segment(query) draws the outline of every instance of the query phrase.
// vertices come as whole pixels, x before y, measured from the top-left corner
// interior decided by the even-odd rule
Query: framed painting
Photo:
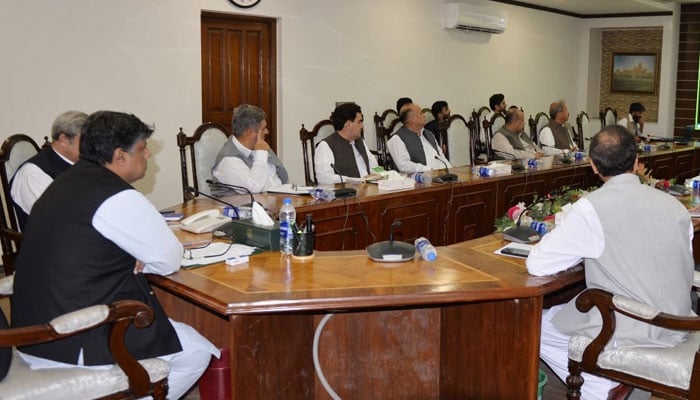
[[[613,52],[612,56],[610,80],[610,92],[632,93],[647,94],[656,94],[658,83],[658,53],[619,53]]]

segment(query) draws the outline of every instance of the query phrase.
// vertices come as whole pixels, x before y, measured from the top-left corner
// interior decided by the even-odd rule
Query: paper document
[[[513,242],[495,251],[494,250],[494,254],[502,255],[511,257],[522,258],[527,258],[530,251],[534,246],[529,244],[519,243]]]
[[[296,195],[310,195],[309,191],[314,188],[310,186],[299,186],[288,183],[289,184],[285,184],[271,188],[266,191],[269,193],[278,193]]]
[[[239,244],[232,244],[224,242],[213,242],[208,245],[197,248],[185,249],[181,264],[184,269],[226,261],[227,258],[247,256],[251,255],[256,249],[255,247]]]

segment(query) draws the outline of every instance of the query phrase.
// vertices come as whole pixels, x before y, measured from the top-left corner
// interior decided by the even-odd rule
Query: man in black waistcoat
[[[61,114],[54,120],[51,131],[52,143],[41,149],[39,153],[27,160],[16,172],[12,178],[11,185],[11,195],[18,220],[20,230],[24,231],[28,217],[35,202],[46,189],[53,180],[78,161],[79,155],[80,130],[88,114],[77,111],[68,111]]]
[[[52,183],[34,205],[25,233],[22,248],[17,258],[13,300],[11,305],[12,325],[18,327],[45,323],[58,316],[84,307],[128,299],[141,301],[151,306],[155,316],[153,325],[144,329],[130,327],[126,334],[126,347],[138,359],[160,357],[170,363],[169,398],[179,398],[196,382],[207,366],[212,354],[219,355],[218,350],[191,327],[168,319],[142,272],[166,275],[178,271],[183,253],[182,246],[153,205],[130,184],[144,177],[151,152],[145,144],[153,131],[135,116],[101,110],[89,116],[83,125],[80,142],[80,160]],[[108,326],[52,342],[19,348],[20,356],[35,369],[67,364],[93,366],[115,363],[108,349]]]
[[[320,184],[332,184],[341,182],[341,174],[343,182],[349,182],[358,183],[372,173],[372,169],[378,166],[377,160],[370,151],[362,138],[363,124],[363,117],[360,106],[354,103],[345,103],[337,106],[331,116],[335,132],[319,142],[315,150],[314,161],[316,181]]]

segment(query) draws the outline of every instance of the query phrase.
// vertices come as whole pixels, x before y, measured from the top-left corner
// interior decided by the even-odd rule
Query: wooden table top
[[[169,276],[149,275],[149,280],[158,287],[173,292],[221,315],[259,313],[384,308],[536,296],[556,290],[569,283],[583,279],[582,267],[551,277],[533,277],[526,272],[524,260],[493,254],[495,250],[506,244],[499,235],[494,234],[466,242],[438,248],[438,259],[431,263],[418,258],[402,263],[386,263],[374,262],[361,250],[338,252],[317,252],[312,260],[301,262],[272,251],[252,256],[248,264],[230,266],[220,263],[189,270],[181,270]]]

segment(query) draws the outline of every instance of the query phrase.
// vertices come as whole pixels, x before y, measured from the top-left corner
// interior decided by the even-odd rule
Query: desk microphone
[[[437,177],[440,181],[445,182],[453,182],[458,180],[457,174],[449,173],[448,164],[441,158],[437,155],[435,155],[434,158],[444,164],[446,173],[438,177]]]
[[[334,190],[335,198],[344,198],[355,197],[357,192],[355,188],[346,188],[345,183],[342,176],[338,171],[332,162],[330,165],[335,173],[340,177],[340,188]]]
[[[189,186],[191,187],[187,187],[187,191],[194,194],[195,196],[196,197],[201,195],[202,196],[213,200],[223,204],[230,207],[234,210],[235,216],[234,220],[235,219],[240,219],[239,208],[239,207],[215,197],[199,191],[193,187]]]
[[[241,186],[223,183],[215,181],[211,179],[207,179],[206,181],[210,186],[230,189],[236,191],[243,191],[247,193],[250,197],[251,201],[250,206],[251,208],[255,200],[253,194],[250,190],[245,187]]]
[[[404,242],[394,242],[393,237],[394,229],[401,226],[401,220],[395,220],[390,227],[389,240],[371,244],[365,249],[373,261],[388,262],[407,261],[413,258],[415,251],[415,246]]]
[[[533,203],[525,208],[519,215],[515,226],[508,228],[503,231],[503,238],[510,241],[520,243],[529,243],[537,241],[541,238],[539,232],[532,228],[528,226],[521,226],[521,220],[523,216],[527,211],[533,207],[535,203]]]

